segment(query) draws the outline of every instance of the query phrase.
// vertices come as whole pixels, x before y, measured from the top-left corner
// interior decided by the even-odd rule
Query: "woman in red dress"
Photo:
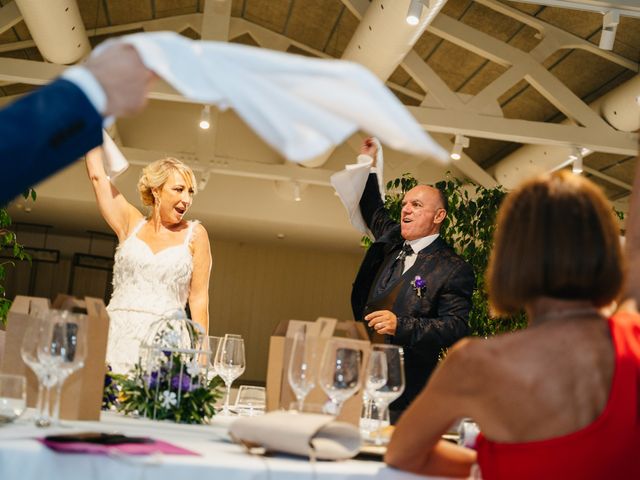
[[[567,479],[640,478],[640,314],[640,173],[636,174],[627,227],[625,270],[618,235],[618,227],[609,204],[599,189],[585,178],[561,171],[528,182],[508,196],[500,210],[487,279],[492,308],[499,314],[514,313],[524,308],[530,321],[527,329],[486,339],[465,339],[454,345],[421,394],[399,420],[385,459],[391,466],[421,474],[466,477],[477,462],[484,479]],[[439,439],[459,417],[472,417],[482,430],[474,452]],[[618,299],[618,310],[608,318],[603,314],[604,309]]]

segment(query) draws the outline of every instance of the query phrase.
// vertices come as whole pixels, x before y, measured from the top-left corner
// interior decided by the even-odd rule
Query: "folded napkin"
[[[114,42],[124,42],[134,46],[147,67],[161,77],[186,98],[198,103],[215,105],[222,110],[230,107],[265,141],[290,161],[301,162],[317,157],[345,140],[359,129],[374,135],[391,148],[448,162],[447,152],[429,137],[418,123],[397,98],[371,72],[361,65],[347,61],[316,59],[249,46],[211,41],[194,41],[172,32],[154,32],[129,35],[104,42],[94,50],[94,56]]]
[[[248,446],[260,446],[270,451],[310,457],[322,460],[340,460],[352,458],[359,452],[361,441],[359,430],[354,426],[348,423],[335,421],[334,417],[326,415],[279,411],[274,411],[261,416],[240,418],[231,425],[229,432],[233,439]]]

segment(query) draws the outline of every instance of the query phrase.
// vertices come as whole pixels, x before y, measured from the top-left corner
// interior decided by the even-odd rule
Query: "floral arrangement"
[[[180,423],[206,423],[215,413],[214,406],[222,396],[221,388],[222,380],[217,376],[210,378],[208,366],[210,352],[201,349],[181,348],[185,341],[198,345],[200,334],[188,320],[181,320],[177,323],[169,319],[151,333],[152,341],[141,346],[141,358],[127,375],[114,374],[110,368],[106,375],[103,402],[103,408],[113,408],[125,414],[141,416],[158,420],[168,420]]]
[[[166,352],[164,360],[159,362],[158,367],[150,372],[146,371],[140,363],[136,364],[131,374],[120,383],[121,389],[118,396],[117,409],[126,414],[135,414],[159,420],[170,420],[181,423],[206,423],[215,413],[214,406],[222,394],[219,388],[222,384],[222,380],[217,376],[207,381],[206,376],[199,371],[200,367],[192,363],[185,365],[179,353]]]
[[[416,293],[417,296],[421,298],[425,291],[426,287],[426,283],[424,279],[420,276],[418,274],[410,283]]]

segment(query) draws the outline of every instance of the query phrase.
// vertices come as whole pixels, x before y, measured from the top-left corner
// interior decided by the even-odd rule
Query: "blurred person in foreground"
[[[146,96],[155,75],[145,67],[134,48],[130,45],[116,44],[81,65],[70,67],[57,79],[0,110],[0,161],[5,172],[0,178],[0,205],[4,205],[18,194],[73,162],[94,147],[102,144],[103,118],[129,115],[140,111],[146,103]]]
[[[384,460],[393,467],[421,474],[467,477],[477,461],[484,479],[573,479],[640,478],[640,317],[637,310],[640,299],[640,178],[636,175],[627,223],[626,256],[628,277],[624,283],[625,267],[619,239],[619,230],[611,208],[601,191],[585,178],[563,171],[532,179],[508,196],[499,212],[492,255],[487,275],[491,306],[497,314],[512,314],[524,308],[530,320],[528,329],[487,339],[465,339],[457,343],[434,373],[428,385],[400,419]],[[470,417],[479,424],[480,432],[474,451],[442,441],[441,436],[460,417]],[[601,311],[619,298],[617,311],[607,319]]]

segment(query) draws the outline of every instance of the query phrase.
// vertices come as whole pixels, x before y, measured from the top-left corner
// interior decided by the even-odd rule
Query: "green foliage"
[[[497,211],[506,194],[502,188],[489,189],[473,184],[462,184],[458,179],[450,179],[436,183],[435,186],[444,192],[448,200],[448,211],[440,233],[445,240],[472,266],[476,279],[476,287],[472,298],[473,304],[469,320],[471,335],[486,337],[497,333],[516,330],[527,325],[526,317],[523,313],[507,318],[494,318],[489,314],[488,299],[485,283],[485,276],[491,249]],[[406,192],[419,183],[410,174],[406,173],[387,183],[387,193],[384,206],[394,220],[399,221],[402,199]],[[368,247],[372,241],[365,236],[362,243]]]
[[[6,277],[6,268],[8,265],[15,266],[14,259],[22,261],[27,259],[31,264],[31,257],[24,251],[24,247],[17,242],[16,234],[8,229],[12,221],[5,206],[0,209],[0,250],[6,255],[13,257],[7,260],[0,261],[0,325],[5,325],[7,317],[12,301],[6,298],[6,290],[4,286],[4,281]],[[22,193],[25,198],[31,198],[34,202],[37,196],[35,190],[29,189]]]
[[[446,241],[455,247],[457,252],[472,266],[476,277],[476,288],[473,295],[473,305],[469,319],[471,334],[479,336],[487,336],[526,327],[527,321],[524,312],[504,319],[490,316],[485,281],[485,275],[491,251],[497,211],[507,193],[500,187],[490,189],[474,184],[463,185],[457,178],[438,182],[435,186],[443,191],[448,200],[448,213],[441,229],[441,234]]]

